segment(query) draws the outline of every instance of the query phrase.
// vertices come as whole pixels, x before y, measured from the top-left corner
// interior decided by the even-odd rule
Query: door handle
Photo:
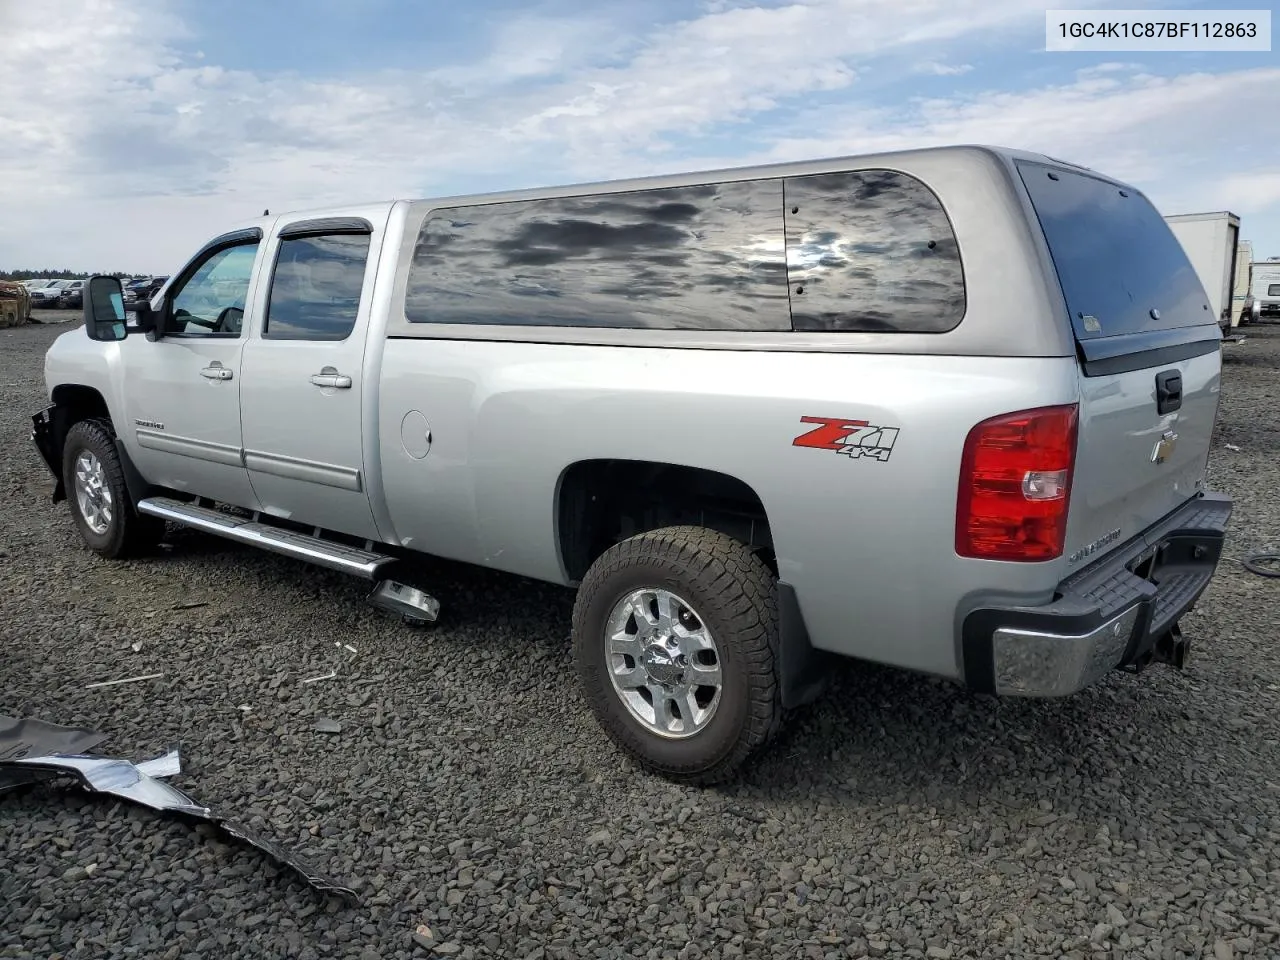
[[[321,387],[344,389],[349,389],[352,385],[351,377],[339,374],[336,368],[327,365],[317,374],[310,375],[310,382],[314,385]]]
[[[219,362],[215,361],[208,366],[204,368],[200,371],[202,376],[208,379],[219,380],[229,380],[233,378],[233,374],[231,370],[222,366]]]

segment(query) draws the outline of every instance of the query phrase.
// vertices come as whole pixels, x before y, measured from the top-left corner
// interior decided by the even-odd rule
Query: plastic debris
[[[154,673],[145,675],[93,683],[86,685],[85,689],[92,689],[127,684],[161,678],[165,675],[162,673]]]
[[[104,734],[89,729],[68,727],[33,718],[19,719],[0,715],[0,763],[54,753],[79,753],[89,749],[106,739]],[[31,772],[11,768],[0,772],[0,793],[38,780],[39,776]]]
[[[172,746],[165,754],[136,765],[130,761],[83,754],[57,753],[0,761],[0,785],[10,778],[19,780],[18,785],[71,775],[89,792],[107,794],[160,812],[198,819],[212,824],[228,835],[249,844],[291,869],[316,890],[335,894],[354,901],[358,899],[354,890],[319,874],[305,860],[258,836],[246,827],[214,812],[160,778],[181,773],[181,759],[177,746]],[[71,734],[102,739],[101,735],[86,731],[71,731],[62,735],[62,739],[75,739]],[[37,729],[36,734],[57,740],[59,734]],[[0,718],[0,732],[4,732],[6,718]]]

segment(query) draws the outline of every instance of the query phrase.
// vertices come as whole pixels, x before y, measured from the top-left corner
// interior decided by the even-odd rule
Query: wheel
[[[89,548],[101,556],[114,559],[135,555],[158,542],[165,528],[162,520],[137,513],[129,496],[118,454],[108,426],[102,421],[87,420],[76,423],[68,432],[63,449],[63,475],[73,520],[82,539]]]
[[[707,785],[729,779],[750,754],[770,739],[782,720],[775,666],[778,625],[775,577],[747,546],[724,534],[699,527],[668,527],[638,535],[609,548],[589,569],[578,592],[573,611],[573,647],[580,684],[595,717],[613,741],[643,767],[678,782]]]

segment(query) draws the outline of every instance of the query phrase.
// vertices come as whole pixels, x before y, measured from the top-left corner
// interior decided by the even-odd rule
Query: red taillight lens
[[[1045,561],[1061,556],[1064,546],[1070,488],[1077,442],[1078,410],[1076,405],[1041,408],[1004,415],[980,423],[969,432],[963,451],[957,511],[955,550],[962,557],[1016,561]]]

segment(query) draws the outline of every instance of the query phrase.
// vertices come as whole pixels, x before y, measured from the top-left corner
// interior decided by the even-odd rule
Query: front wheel
[[[580,682],[592,712],[613,741],[644,767],[678,782],[708,784],[725,780],[776,731],[781,715],[775,666],[778,624],[775,579],[767,567],[747,546],[720,532],[689,526],[665,528],[635,536],[610,548],[591,566],[579,590],[573,613],[574,651]]]
[[[123,470],[113,439],[103,422],[88,420],[77,423],[68,431],[63,450],[63,475],[73,520],[82,539],[89,548],[103,557],[114,559],[135,555],[158,542],[163,533],[163,520],[137,513],[128,493]]]

